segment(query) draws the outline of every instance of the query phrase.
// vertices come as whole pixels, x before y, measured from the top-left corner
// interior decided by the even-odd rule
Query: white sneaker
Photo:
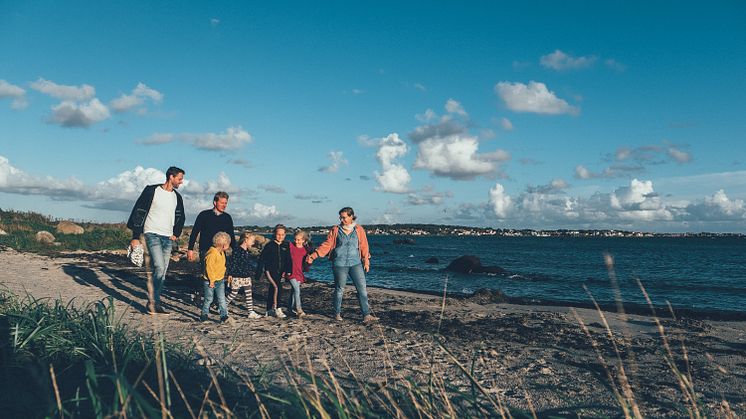
[[[256,312],[252,310],[247,316],[247,318],[252,319],[258,319],[262,317],[262,316],[257,313]]]
[[[275,311],[275,313],[276,317],[281,318],[286,318],[287,316],[282,312],[281,308],[277,308]]]

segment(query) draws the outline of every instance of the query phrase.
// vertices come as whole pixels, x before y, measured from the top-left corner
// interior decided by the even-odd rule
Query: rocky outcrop
[[[36,241],[41,243],[50,244],[54,243],[56,239],[55,238],[50,232],[46,231],[40,231],[36,233]]]
[[[432,264],[436,264],[440,263],[438,258],[436,257],[430,257],[425,260],[425,263]]]
[[[498,274],[505,273],[505,270],[497,266],[483,266],[480,259],[476,256],[472,255],[465,255],[457,258],[450,263],[446,268],[446,270],[459,273],[485,273]]]
[[[60,221],[56,227],[56,231],[61,234],[70,234],[77,235],[82,234],[85,232],[84,228],[77,224],[69,221]]]

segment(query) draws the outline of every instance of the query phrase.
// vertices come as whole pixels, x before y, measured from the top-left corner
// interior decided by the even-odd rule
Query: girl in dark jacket
[[[260,261],[263,268],[264,275],[268,278],[269,284],[267,295],[267,315],[285,319],[286,316],[278,305],[278,303],[281,299],[282,286],[281,281],[283,277],[288,277],[292,272],[292,261],[290,253],[289,243],[284,241],[286,234],[286,226],[279,224],[274,227],[274,240],[265,245],[260,257]]]

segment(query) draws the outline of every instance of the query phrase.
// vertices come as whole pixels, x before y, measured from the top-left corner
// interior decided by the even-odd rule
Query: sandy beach
[[[371,308],[381,321],[372,325],[362,325],[353,285],[347,288],[343,309],[344,322],[332,320],[331,286],[323,281],[304,284],[303,305],[308,317],[247,319],[240,299],[229,306],[232,321],[219,325],[216,312],[208,323],[200,323],[193,298],[200,285],[194,278],[198,265],[181,260],[171,264],[163,300],[171,315],[152,316],[146,313],[145,270],[130,265],[124,255],[110,252],[72,253],[51,257],[5,249],[0,251],[0,286],[19,296],[70,301],[79,306],[111,297],[123,319],[130,327],[148,335],[160,330],[169,342],[204,349],[210,357],[252,374],[262,371],[281,371],[289,360],[308,359],[317,370],[327,363],[342,381],[360,379],[383,387],[389,378],[399,375],[425,381],[432,372],[456,387],[469,388],[472,384],[459,365],[472,372],[480,385],[509,406],[545,416],[621,416],[621,410],[610,389],[607,372],[574,313],[583,320],[614,377],[619,372],[613,346],[597,310],[582,308],[510,304],[492,301],[489,294],[461,297],[441,296],[369,287]],[[710,416],[724,416],[728,409],[740,416],[746,415],[746,322],[677,317],[661,319],[678,369],[692,375],[698,405]],[[686,403],[670,367],[665,362],[666,349],[653,317],[604,312],[622,355],[624,368],[643,415],[650,417],[687,417]],[[263,314],[265,283],[254,286],[256,310]],[[688,363],[684,359],[682,346],[686,348]]]

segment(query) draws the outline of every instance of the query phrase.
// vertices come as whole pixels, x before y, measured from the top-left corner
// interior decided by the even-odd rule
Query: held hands
[[[140,246],[142,245],[139,239],[135,239],[131,240],[130,246],[134,249],[135,247]]]
[[[313,263],[314,259],[309,255],[308,255],[305,260],[308,265],[309,263],[309,265]]]
[[[233,278],[232,276],[228,276],[227,279],[227,285],[230,287],[232,283]]]
[[[187,257],[188,261],[193,262],[195,259],[194,251],[192,250],[188,250],[187,255]]]

